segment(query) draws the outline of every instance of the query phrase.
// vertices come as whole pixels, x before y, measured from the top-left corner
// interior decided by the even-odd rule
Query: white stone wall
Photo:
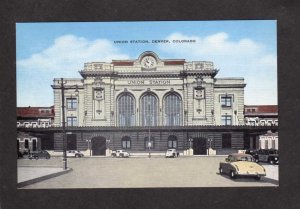
[[[135,97],[136,115],[136,124],[140,126],[140,97],[149,90],[157,96],[158,100],[158,125],[164,125],[164,98],[166,94],[172,91],[176,92],[182,99],[182,125],[221,125],[221,115],[225,114],[232,115],[232,125],[244,125],[244,78],[237,78],[217,79],[212,77],[214,70],[212,62],[185,62],[184,64],[164,65],[164,61],[159,59],[157,55],[151,54],[157,58],[156,69],[147,72],[141,68],[140,60],[133,60],[133,66],[115,66],[110,63],[97,62],[85,63],[83,71],[85,79],[65,79],[66,83],[66,87],[76,85],[80,86],[78,98],[78,108],[75,110],[66,110],[66,117],[71,116],[77,117],[78,126],[118,126],[118,114],[117,99],[119,95],[125,91],[129,92]],[[54,125],[61,126],[62,117],[61,110],[61,90],[58,88],[60,79],[55,79],[53,87],[55,112]],[[221,108],[220,96],[225,94],[232,95],[234,99],[231,108]],[[195,97],[195,87],[199,86],[196,77],[202,77],[201,85],[204,89],[204,97],[200,99]],[[66,98],[75,97],[74,89],[65,89],[65,105],[67,105]],[[94,94],[94,90],[99,88],[103,89],[103,99],[95,99]],[[101,79],[101,84],[94,81],[98,74]],[[186,76],[181,76],[184,71]],[[185,60],[179,60],[180,63]],[[175,60],[167,60],[171,62]]]
[[[278,136],[260,136],[259,139],[259,148],[262,149],[278,149]]]

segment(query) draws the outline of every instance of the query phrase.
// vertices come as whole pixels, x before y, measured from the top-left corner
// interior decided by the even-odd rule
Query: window
[[[275,149],[275,140],[272,140],[272,149]]]
[[[29,140],[27,139],[25,139],[25,144],[24,145],[27,150],[29,147]]]
[[[76,109],[77,107],[77,99],[75,98],[68,98],[67,101],[67,109]]]
[[[146,94],[146,95],[142,97],[141,102],[141,108],[140,117],[142,121],[142,126],[156,126],[157,124],[158,103],[157,99],[154,95],[150,94]]]
[[[124,136],[126,137],[123,137],[121,142],[122,144],[122,149],[130,149],[131,147],[131,141],[130,137]]]
[[[232,105],[232,97],[230,96],[225,95],[227,96],[221,96],[221,106],[224,107],[231,107]]]
[[[278,126],[278,120],[275,120],[274,123],[275,126]]]
[[[177,148],[177,140],[176,136],[169,136],[168,141],[168,148]]]
[[[272,121],[270,120],[268,120],[267,123],[268,126],[272,126]]]
[[[265,120],[261,120],[260,122],[262,126],[265,126],[266,125],[266,121]]]
[[[268,149],[268,140],[265,140],[265,149]]]
[[[135,100],[133,96],[128,93],[124,93],[123,95],[119,97],[118,102],[119,120],[119,126],[134,126],[135,124]]]
[[[145,149],[149,149],[149,137],[145,137],[145,141],[144,146],[145,144]],[[151,137],[150,140],[150,148],[153,149],[154,149],[155,146],[154,141],[154,137]]]
[[[181,125],[182,117],[182,101],[180,97],[176,94],[172,93],[165,97],[165,102],[164,106],[165,110],[164,109],[165,114],[165,118],[164,123],[168,126]]]
[[[221,119],[222,125],[232,125],[232,116],[230,115],[223,115]]]
[[[222,134],[222,148],[231,148],[231,134],[229,133],[224,133],[226,134]]]
[[[67,117],[67,126],[77,126],[77,117]]]
[[[33,139],[32,140],[32,151],[36,151],[37,149],[37,139],[35,138]]]

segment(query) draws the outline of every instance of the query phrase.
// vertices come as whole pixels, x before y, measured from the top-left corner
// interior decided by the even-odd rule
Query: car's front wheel
[[[234,171],[230,171],[230,177],[231,179],[235,179],[236,177],[236,175]]]

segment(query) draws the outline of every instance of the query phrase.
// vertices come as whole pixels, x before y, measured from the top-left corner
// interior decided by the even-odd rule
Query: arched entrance
[[[207,153],[207,149],[206,140],[207,142],[206,138],[200,137],[198,138],[194,138],[193,141],[193,149],[194,155],[206,155]]]
[[[93,137],[91,141],[92,143],[92,154],[93,156],[98,155],[105,155],[106,147],[106,139],[103,137],[94,137],[94,139]]]

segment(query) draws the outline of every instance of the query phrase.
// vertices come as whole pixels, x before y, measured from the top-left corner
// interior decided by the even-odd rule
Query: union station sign
[[[128,85],[169,85],[171,84],[170,80],[129,80],[127,81]]]

